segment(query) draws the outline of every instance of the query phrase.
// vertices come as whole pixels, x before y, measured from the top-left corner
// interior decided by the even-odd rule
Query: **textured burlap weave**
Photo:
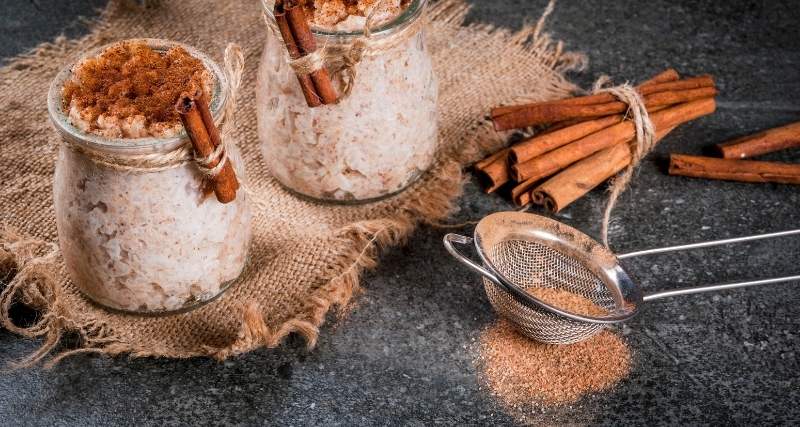
[[[22,335],[45,339],[41,350],[22,362],[32,363],[47,357],[65,333],[77,333],[81,338],[80,348],[50,359],[77,352],[173,357],[209,356],[221,359],[264,346],[273,347],[292,331],[303,335],[311,347],[330,308],[346,306],[357,288],[361,270],[375,265],[378,248],[399,243],[420,223],[441,221],[451,213],[462,186],[462,166],[497,148],[503,137],[492,132],[482,118],[491,106],[521,98],[541,100],[564,96],[575,88],[561,76],[565,70],[583,65],[581,56],[566,53],[536,25],[514,33],[484,25],[463,25],[469,7],[461,0],[441,0],[430,7],[429,43],[440,82],[440,149],[435,167],[407,192],[380,203],[352,207],[315,204],[289,195],[273,180],[259,157],[254,100],[255,76],[265,34],[258,0],[223,1],[203,0],[163,1],[156,9],[132,10],[122,1],[112,0],[88,36],[79,40],[61,40],[43,45],[0,70],[0,283],[4,288],[0,320],[4,327]],[[217,301],[189,313],[162,317],[143,317],[111,313],[88,303],[67,278],[54,243],[57,239],[52,198],[52,180],[58,137],[47,121],[46,102],[47,87],[59,69],[87,49],[117,40],[136,37],[170,38],[193,45],[220,61],[225,46],[231,41],[243,46],[246,66],[239,99],[237,140],[241,143],[252,189],[269,203],[255,218],[249,265],[240,280]],[[7,307],[17,300],[35,307],[41,313],[35,324],[22,329],[10,322]]]

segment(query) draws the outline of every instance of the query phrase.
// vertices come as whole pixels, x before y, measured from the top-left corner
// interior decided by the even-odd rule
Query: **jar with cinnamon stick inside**
[[[206,109],[203,127],[212,130],[221,125],[229,91],[226,77],[218,65],[205,55],[189,46],[165,40],[137,39],[117,43],[92,51],[57,75],[47,96],[50,118],[61,138],[54,182],[54,194],[59,243],[67,271],[75,286],[88,298],[106,307],[127,312],[154,314],[188,310],[199,306],[221,294],[243,272],[249,243],[251,214],[244,191],[235,191],[244,176],[244,166],[237,148],[232,142],[225,145],[224,164],[236,181],[217,182],[223,175],[205,175],[194,157],[209,154],[195,152],[175,105],[183,93],[193,93]]]
[[[317,0],[300,1],[280,0],[266,6],[268,34],[258,74],[257,101],[258,128],[262,154],[271,172],[283,186],[294,192],[314,199],[342,203],[371,201],[392,195],[409,186],[432,165],[437,144],[437,86],[430,55],[426,47],[424,27],[426,0]],[[292,62],[313,55],[325,65],[312,73],[304,73]]]

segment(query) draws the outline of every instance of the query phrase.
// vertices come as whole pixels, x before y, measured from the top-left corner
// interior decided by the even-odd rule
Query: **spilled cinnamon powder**
[[[200,87],[209,92],[209,74],[201,60],[194,57],[181,47],[174,47],[165,52],[158,52],[142,42],[128,41],[111,46],[96,57],[85,59],[74,68],[72,78],[63,85],[63,106],[73,121],[83,121],[74,125],[89,130],[102,129],[107,136],[126,137],[140,137],[144,129],[154,124],[169,125],[179,125],[179,117],[173,106],[182,92],[193,92]],[[128,135],[130,128],[140,130],[134,135]]]
[[[629,349],[619,336],[608,329],[584,341],[569,345],[552,345],[539,343],[523,336],[507,320],[499,320],[481,333],[478,364],[482,372],[482,378],[495,397],[508,407],[516,408],[534,404],[557,405],[573,403],[586,394],[607,390],[629,374],[631,362],[631,355]]]
[[[595,304],[590,300],[580,295],[561,289],[538,287],[526,288],[527,293],[550,305],[571,313],[587,316],[598,317],[609,313],[604,309]]]

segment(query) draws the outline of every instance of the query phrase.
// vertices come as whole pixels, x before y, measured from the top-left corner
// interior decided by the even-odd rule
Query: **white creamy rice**
[[[202,178],[195,165],[190,164],[158,172],[126,173],[98,165],[81,154],[62,146],[57,164],[54,193],[60,245],[70,276],[78,288],[92,299],[106,306],[121,310],[150,313],[179,310],[212,298],[217,295],[240,274],[244,266],[250,235],[250,212],[243,191],[238,192],[235,202],[220,204],[212,194],[204,198],[201,190]],[[242,162],[237,149],[231,145],[230,155],[239,177],[243,177]]]

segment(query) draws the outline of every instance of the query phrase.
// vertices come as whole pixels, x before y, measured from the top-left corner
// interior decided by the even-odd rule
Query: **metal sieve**
[[[643,302],[674,296],[800,280],[800,275],[708,286],[684,288],[645,295],[619,264],[619,260],[645,255],[685,250],[800,234],[800,230],[795,230],[640,251],[616,256],[605,247],[579,231],[562,223],[537,215],[518,212],[501,212],[487,216],[478,223],[473,238],[451,233],[444,236],[444,244],[449,253],[461,262],[482,275],[486,294],[496,312],[510,321],[527,337],[541,342],[553,344],[569,344],[584,340],[598,333],[608,325],[624,322],[635,315]],[[605,310],[607,314],[595,317],[574,313],[546,303],[525,291],[533,287],[554,288],[582,296]],[[478,264],[454,247],[454,243],[473,244],[483,265]]]

